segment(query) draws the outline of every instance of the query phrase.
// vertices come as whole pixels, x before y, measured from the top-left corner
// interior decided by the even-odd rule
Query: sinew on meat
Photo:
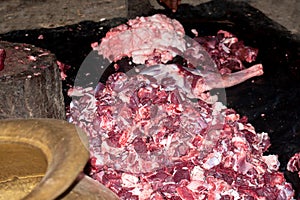
[[[290,159],[287,165],[287,170],[293,172],[298,172],[298,173],[300,179],[300,152],[295,154],[290,158]]]
[[[252,77],[262,75],[262,66],[258,64],[245,69],[241,61],[252,62],[255,58],[257,50],[245,46],[231,34],[225,31],[220,31],[216,37],[204,38],[199,37],[195,39],[205,48],[216,62],[220,76],[215,71],[208,68],[198,72],[191,63],[180,64],[176,63],[166,64],[177,55],[189,55],[198,56],[196,46],[187,47],[184,38],[184,30],[178,21],[170,19],[163,15],[155,15],[150,17],[139,17],[109,31],[99,46],[94,48],[101,54],[112,61],[116,61],[125,56],[131,57],[133,62],[144,65],[139,74],[131,75],[119,72],[111,75],[105,85],[99,83],[97,89],[89,88],[73,88],[70,92],[71,96],[81,96],[72,100],[69,120],[85,130],[89,136],[91,157],[90,162],[90,176],[102,183],[113,191],[122,199],[182,199],[186,200],[199,199],[292,199],[294,194],[291,184],[287,183],[282,173],[277,170],[280,164],[276,155],[263,155],[270,145],[268,133],[256,133],[254,127],[248,122],[246,117],[242,117],[232,109],[228,108],[219,101],[209,101],[211,96],[207,91],[213,88],[235,85]],[[214,77],[221,77],[219,84],[214,82]]]

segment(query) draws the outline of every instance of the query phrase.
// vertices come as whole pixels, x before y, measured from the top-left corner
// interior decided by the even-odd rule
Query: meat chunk
[[[4,63],[6,56],[6,54],[5,49],[0,49],[0,71],[4,69]]]
[[[159,199],[253,199],[292,200],[294,193],[291,184],[287,183],[282,173],[278,171],[279,163],[276,155],[264,155],[270,145],[268,133],[256,133],[254,127],[248,122],[246,117],[241,117],[236,112],[217,101],[207,101],[211,96],[206,92],[214,88],[229,87],[263,73],[262,65],[258,64],[246,69],[241,65],[237,68],[231,65],[215,65],[204,57],[214,51],[206,53],[197,41],[184,39],[184,31],[179,22],[162,15],[155,15],[151,17],[139,17],[111,30],[97,47],[93,45],[95,50],[112,61],[120,60],[123,56],[131,57],[136,64],[130,73],[119,72],[111,74],[105,84],[99,83],[98,88],[73,88],[70,95],[80,97],[72,100],[69,121],[84,129],[89,137],[91,158],[89,175],[109,188],[122,199],[154,200]],[[235,46],[237,39],[227,32],[221,31],[217,42],[222,46],[219,52],[225,60],[220,60],[221,64],[235,55],[238,61],[243,60],[252,62],[254,49],[243,50]],[[185,59],[184,64],[167,62],[174,61],[175,55],[181,55]],[[222,59],[215,55],[215,59]],[[214,45],[206,44],[210,47]]]
[[[195,69],[186,69],[181,66],[177,65],[161,65],[152,66],[140,72],[141,74],[151,76],[156,78],[160,84],[167,80],[170,82],[172,79],[172,84],[168,84],[168,87],[180,87],[185,90],[185,91],[190,98],[203,98],[203,93],[212,89],[219,88],[230,87],[238,84],[246,80],[255,76],[259,76],[263,74],[262,65],[258,64],[244,70],[237,72],[224,75],[220,75],[219,73],[215,72],[208,71],[208,72]]]
[[[287,170],[293,172],[298,172],[299,178],[300,176],[300,153],[296,153],[295,155],[291,157],[287,165]]]
[[[116,27],[110,30],[102,40],[100,46],[93,48],[99,51],[100,54],[112,61],[116,61],[120,59],[124,56],[132,57],[134,62],[137,64],[144,64],[146,61],[150,63],[153,62],[166,62],[172,59],[172,57],[184,51],[186,47],[185,46],[184,36],[185,32],[183,27],[177,20],[173,20],[163,15],[155,15],[150,17],[137,17],[136,19],[130,20],[125,24]]]
[[[187,93],[175,85],[170,86],[161,79],[141,74],[131,76],[121,73],[117,73],[112,75],[95,97],[93,91],[82,91],[82,98],[72,102],[70,121],[82,128],[88,133],[90,144],[91,161],[90,176],[104,184],[118,195],[122,199],[151,199],[156,198],[175,199],[220,199],[224,198],[241,199],[259,199],[267,196],[271,199],[292,199],[294,193],[290,184],[286,182],[282,173],[277,171],[279,163],[276,155],[264,156],[263,154],[270,145],[268,133],[255,133],[254,128],[245,119],[240,117],[235,111],[228,109],[220,103],[209,104],[199,99],[195,103],[186,96]],[[214,115],[223,116],[224,121],[214,121]]]
[[[246,69],[244,67],[241,62],[244,60],[251,62],[256,58],[257,51],[249,47],[245,47],[242,43],[238,43],[238,39],[231,34],[225,31],[219,31],[218,36],[213,38],[213,45],[206,41],[209,39],[197,37],[193,40],[185,36],[185,32],[181,24],[176,19],[170,19],[163,15],[158,14],[150,17],[138,17],[132,20],[129,20],[127,24],[121,25],[114,28],[107,33],[105,38],[103,38],[99,46],[94,47],[100,54],[112,61],[116,61],[125,56],[132,57],[132,61],[137,64],[145,64],[149,66],[159,64],[164,64],[172,59],[177,55],[183,56],[189,63],[187,67],[198,69],[198,75],[202,76],[197,83],[197,94],[200,95],[205,91],[217,88],[229,87],[240,83],[255,76],[259,76],[263,74],[262,64],[258,64]],[[236,62],[240,65],[237,68],[232,61]],[[231,68],[225,67],[231,64]],[[202,66],[201,70],[196,66]],[[240,71],[235,73],[231,70]],[[218,63],[216,68],[214,62]],[[204,46],[204,48],[199,45],[199,43]],[[204,77],[205,83],[202,82]],[[185,70],[179,70],[182,72]]]
[[[218,31],[216,36],[197,36],[197,32],[194,39],[207,51],[216,64],[219,71],[222,75],[231,73],[235,71],[239,71],[245,69],[243,62],[248,63],[252,63],[256,58],[259,50],[248,46],[244,45],[243,41],[239,41],[239,39],[232,34],[223,30]]]

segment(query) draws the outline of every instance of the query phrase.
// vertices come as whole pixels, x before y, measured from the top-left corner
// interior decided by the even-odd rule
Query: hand
[[[159,0],[159,2],[163,4],[170,9],[172,9],[173,12],[176,12],[177,9],[179,4],[181,3],[181,0]]]

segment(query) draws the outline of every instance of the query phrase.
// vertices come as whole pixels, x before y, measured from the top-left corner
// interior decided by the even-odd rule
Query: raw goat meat
[[[70,91],[70,95],[80,97],[72,100],[69,121],[84,129],[89,136],[91,157],[89,175],[109,188],[122,199],[148,199],[152,200],[169,199],[268,199],[285,200],[292,199],[294,194],[291,184],[287,183],[282,173],[278,171],[279,163],[277,155],[263,155],[270,145],[268,133],[256,133],[254,127],[248,122],[246,117],[241,117],[234,110],[226,108],[220,101],[205,101],[211,96],[205,92],[215,87],[231,86],[254,76],[262,75],[262,66],[258,64],[245,70],[235,69],[235,74],[228,70],[219,77],[217,71],[211,66],[204,66],[204,70],[200,70],[187,60],[186,66],[177,63],[171,64],[165,64],[179,54],[197,57],[202,50],[192,43],[189,47],[183,37],[184,31],[179,22],[170,19],[162,15],[155,15],[151,17],[142,17],[129,21],[127,25],[122,25],[111,30],[99,46],[93,48],[112,61],[116,61],[124,56],[132,57],[132,61],[144,65],[134,67],[135,73],[130,75],[120,72],[112,74],[104,85],[100,83],[97,88],[74,88]],[[243,55],[251,55],[251,51]],[[222,66],[219,70],[226,68]]]
[[[59,61],[57,61],[57,64],[59,68],[60,72],[60,73],[62,80],[65,80],[67,78],[66,71],[70,69],[72,67],[69,65],[67,65]]]
[[[102,55],[112,61],[116,61],[125,56],[132,57],[132,61],[137,64],[143,64],[152,65],[165,63],[173,59],[176,55],[180,55],[189,61],[193,68],[197,67],[206,55],[203,51],[212,48],[215,50],[208,51],[213,60],[219,64],[217,71],[213,63],[209,63],[203,66],[200,75],[206,80],[205,87],[208,89],[229,87],[240,83],[255,76],[259,76],[263,74],[262,65],[258,64],[246,69],[242,66],[241,61],[252,62],[256,58],[257,50],[249,47],[245,47],[241,42],[237,43],[237,38],[225,31],[219,31],[218,36],[219,40],[214,39],[214,44],[220,43],[220,48],[212,47],[212,44],[208,45],[203,49],[199,44],[194,41],[187,40],[183,27],[177,20],[170,19],[163,15],[156,15],[149,17],[139,17],[133,20],[129,20],[127,24],[121,25],[112,29],[102,40],[100,45],[93,48]],[[230,73],[233,71],[225,67],[233,62],[237,62],[239,66],[236,70],[244,70],[236,73]],[[221,40],[221,34],[225,35]],[[232,55],[225,55],[231,52]],[[196,40],[200,40],[199,36]],[[226,69],[227,73],[223,73]],[[219,65],[222,61],[222,66]],[[222,60],[220,57],[222,54]],[[235,65],[230,65],[234,67]]]
[[[134,63],[139,64],[154,61],[159,59],[163,62],[166,62],[172,59],[172,57],[186,50],[186,45],[184,39],[185,32],[183,27],[177,20],[173,20],[163,15],[155,15],[151,17],[139,17],[133,20],[130,20],[125,24],[116,27],[110,30],[102,40],[100,45],[93,49],[99,51],[100,54],[112,61],[116,61],[120,59],[124,56],[132,57]]]
[[[290,159],[287,165],[287,170],[293,172],[298,172],[299,178],[300,176],[300,151],[298,154],[297,152],[294,156],[293,155]]]
[[[185,95],[186,93],[179,88],[170,89],[158,84],[151,78],[141,75],[130,77],[123,73],[112,74],[105,86],[100,87],[95,96],[92,90],[77,101],[72,102],[72,122],[83,128],[88,133],[90,140],[91,163],[90,175],[108,187],[122,199],[223,199],[227,198],[236,199],[262,199],[266,197],[270,199],[292,199],[293,193],[291,185],[285,181],[283,173],[278,172],[279,163],[276,155],[262,156],[270,145],[267,133],[256,134],[253,126],[247,122],[245,117],[240,118],[233,110],[227,108],[220,103],[208,104],[203,101],[191,102]],[[223,116],[224,120],[217,120]]]
[[[258,50],[248,46],[245,46],[242,41],[239,41],[237,37],[227,31],[219,30],[216,36],[195,37],[194,39],[207,51],[216,64],[220,73],[222,74],[226,74],[245,69],[243,62],[251,63],[251,62],[255,61],[256,57],[258,53]]]
[[[190,70],[186,69],[179,65],[163,65],[162,64],[158,65],[152,66],[140,73],[141,74],[155,77],[160,84],[163,80],[172,78],[173,80],[172,84],[169,85],[170,87],[175,85],[184,89],[187,94],[188,98],[199,98],[205,100],[207,99],[203,95],[208,91],[212,89],[219,88],[230,87],[238,84],[252,77],[262,75],[262,65],[258,64],[244,70],[230,74],[227,74],[222,76],[215,72],[205,71],[201,71],[196,69]]]
[[[6,54],[5,49],[0,49],[0,71],[4,69],[4,63],[6,56]]]

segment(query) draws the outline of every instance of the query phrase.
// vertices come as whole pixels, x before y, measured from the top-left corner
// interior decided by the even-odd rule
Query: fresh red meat
[[[296,153],[295,155],[291,157],[287,165],[287,170],[293,172],[298,172],[299,178],[300,176],[300,153]]]
[[[116,61],[125,56],[131,57],[133,62],[145,65],[136,67],[131,75],[119,72],[111,75],[104,86],[101,82],[97,88],[73,88],[69,94],[80,98],[72,100],[69,121],[77,125],[86,131],[89,137],[91,158],[90,176],[102,183],[113,191],[122,199],[170,199],[174,200],[211,199],[268,199],[285,200],[292,199],[294,194],[291,184],[287,183],[282,173],[278,171],[279,163],[276,155],[263,155],[270,145],[268,133],[256,133],[254,127],[243,117],[216,100],[211,102],[208,91],[214,88],[232,86],[248,79],[262,74],[262,66],[258,64],[246,69],[242,65],[218,65],[218,70],[214,70],[215,66],[207,65],[201,71],[196,66],[194,60],[198,61],[203,53],[201,48],[192,42],[188,45],[184,37],[184,31],[179,22],[162,15],[155,15],[151,17],[140,17],[113,29],[108,33],[99,46],[93,48],[112,61]],[[210,48],[218,46],[215,59],[225,58],[230,60],[233,56],[236,63],[244,61],[252,62],[256,55],[257,51],[237,43],[237,39],[227,32],[221,31],[216,38],[209,38],[201,44]],[[177,63],[166,64],[178,54],[188,57],[186,66]],[[220,60],[221,64],[226,60]]]
[[[6,54],[5,49],[0,49],[0,71],[4,69],[4,63],[6,56]]]
[[[220,73],[223,74],[229,74],[233,72],[245,69],[244,63],[250,63],[254,62],[258,54],[258,50],[249,46],[245,46],[243,42],[238,40],[239,39],[227,31],[219,30],[216,36],[207,36],[201,37],[197,36],[194,38],[209,54],[216,64]]]
[[[258,199],[270,193],[274,194],[274,199],[292,199],[293,191],[290,184],[286,183],[282,173],[277,171],[279,165],[277,156],[272,155],[266,156],[262,155],[270,145],[267,133],[255,133],[254,127],[233,111],[227,108],[220,103],[209,104],[201,100],[194,102],[190,101],[185,92],[179,87],[171,90],[149,79],[142,75],[130,77],[122,73],[112,74],[104,88],[94,96],[92,91],[86,93],[77,101],[73,100],[71,109],[72,117],[72,122],[83,128],[88,133],[90,140],[90,150],[93,161],[90,175],[111,189],[123,199],[133,198],[142,199],[151,199],[153,195],[167,199],[175,198],[182,199],[212,199],[231,198],[235,199],[248,198]],[[215,121],[213,115],[223,116],[225,121]]]
[[[134,63],[139,64],[148,63],[152,65],[162,61],[164,63],[172,59],[172,57],[186,50],[186,46],[184,36],[185,32],[183,27],[177,20],[173,20],[163,15],[155,15],[151,17],[139,17],[129,21],[125,24],[116,27],[110,30],[102,40],[100,45],[94,49],[99,51],[100,54],[112,61],[116,61],[125,56],[132,57]]]

